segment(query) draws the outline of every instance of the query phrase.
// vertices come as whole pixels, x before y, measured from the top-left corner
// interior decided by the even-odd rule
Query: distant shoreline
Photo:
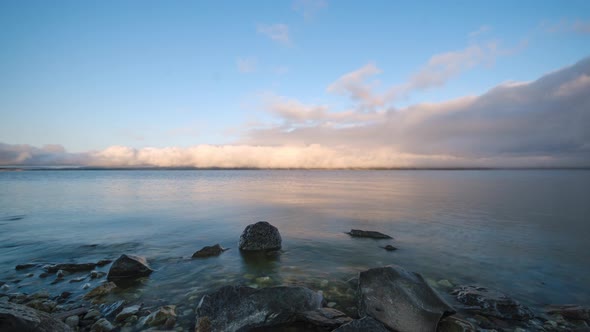
[[[217,170],[221,171],[234,170],[243,170],[266,171],[270,170],[289,171],[301,170],[302,171],[403,171],[471,171],[475,170],[482,171],[493,171],[516,170],[522,171],[531,170],[545,170],[549,171],[554,170],[590,170],[590,166],[586,167],[430,167],[426,168],[416,167],[395,167],[387,168],[383,167],[373,168],[270,168],[238,167],[234,168],[218,167],[148,167],[111,167],[77,166],[1,166],[0,171],[98,171],[155,171],[185,171],[189,170],[196,171],[206,171]]]

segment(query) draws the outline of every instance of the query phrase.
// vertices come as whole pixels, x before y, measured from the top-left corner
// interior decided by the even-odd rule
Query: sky
[[[437,167],[590,167],[590,1],[433,1],[429,2],[304,0],[266,1],[21,1],[0,1],[0,165],[168,166],[294,168]]]

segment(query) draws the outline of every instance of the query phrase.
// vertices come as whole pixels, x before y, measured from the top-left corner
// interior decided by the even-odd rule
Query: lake
[[[91,262],[127,253],[145,256],[156,271],[131,291],[135,299],[173,303],[197,301],[200,294],[226,284],[239,283],[252,285],[305,284],[318,289],[337,281],[344,284],[358,272],[371,267],[395,264],[420,273],[432,283],[445,278],[454,284],[477,284],[500,290],[536,308],[549,303],[590,304],[590,171],[580,170],[340,171],[272,170],[41,170],[16,172],[0,172],[0,278],[14,291],[29,293],[42,289],[58,294],[65,289],[81,296],[83,283],[98,284],[99,280],[86,280],[80,283],[61,282],[51,286],[54,277],[38,278],[39,270],[15,271],[15,265],[30,262]],[[283,239],[283,250],[279,258],[263,260],[242,256],[237,247],[239,236],[246,225],[264,219],[279,228]],[[394,240],[354,239],[344,233],[352,228],[375,230],[394,236]],[[218,257],[206,259],[190,259],[196,250],[216,242],[230,249]],[[324,291],[327,297],[339,298],[333,287]],[[391,243],[399,250],[390,252],[380,248]]]

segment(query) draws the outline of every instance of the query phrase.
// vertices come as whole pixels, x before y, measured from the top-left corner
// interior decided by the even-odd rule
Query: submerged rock
[[[331,332],[364,332],[368,331],[375,332],[390,332],[383,324],[369,316],[367,316],[360,319],[354,320],[346,324],[345,324],[334,330]]]
[[[15,270],[17,270],[17,271],[31,268],[36,266],[39,264],[31,263],[28,263],[24,264],[20,264],[15,266]]]
[[[240,236],[239,245],[240,250],[250,251],[267,250],[277,250],[281,249],[282,241],[280,234],[277,228],[265,221],[260,221],[256,223],[248,225]]]
[[[45,332],[62,331],[67,332],[72,331],[69,326],[60,321],[53,318],[47,314],[28,307],[8,302],[0,302],[0,331],[7,332],[17,332],[26,331]]]
[[[104,296],[108,294],[114,289],[116,288],[116,283],[115,285],[112,281],[107,283],[103,284],[93,289],[84,296],[85,299],[90,299]]]
[[[312,311],[308,311],[298,314],[297,320],[301,321],[323,330],[332,330],[344,324],[348,323],[353,320],[345,314],[335,309],[329,308],[320,308]]]
[[[397,248],[391,245],[387,245],[384,247],[383,248],[388,251],[392,251],[397,250]]]
[[[453,314],[454,310],[425,282],[423,277],[419,274],[407,271],[399,266],[391,265],[360,272],[358,289],[359,297],[359,316],[370,316],[378,320],[390,329],[401,332],[435,331],[439,320],[446,315]]]
[[[552,315],[554,314],[558,314],[569,320],[581,321],[585,321],[590,324],[590,307],[584,307],[576,305],[551,305],[545,309],[547,313]]]
[[[346,234],[348,234],[353,237],[373,238],[376,239],[392,239],[392,237],[388,235],[375,231],[367,231],[363,230],[351,229],[352,230]]]
[[[502,319],[517,320],[527,320],[533,318],[534,316],[533,312],[527,307],[521,304],[507,295],[497,291],[487,289],[483,287],[471,286],[460,286],[453,291],[453,293],[459,302],[469,306],[478,307],[478,311],[483,315],[490,316]]]
[[[168,305],[160,307],[157,311],[152,313],[147,316],[142,318],[138,324],[138,327],[146,327],[144,326],[155,327],[163,326],[166,328],[172,328],[175,324],[176,320],[175,305]]]
[[[138,313],[141,308],[141,305],[135,305],[127,307],[126,307],[122,310],[116,316],[115,321],[120,322],[124,321],[125,320],[129,317]]]
[[[479,331],[473,324],[468,321],[451,316],[452,317],[446,317],[441,320],[438,326],[437,332],[474,332]]]
[[[49,273],[56,273],[61,270],[61,271],[70,273],[86,271],[89,271],[94,269],[96,265],[95,263],[67,263],[63,264],[51,264],[43,266],[44,270]]]
[[[208,257],[217,256],[219,255],[227,249],[222,248],[219,244],[216,244],[212,246],[206,246],[201,249],[193,254],[191,258],[204,258]]]
[[[149,266],[145,258],[139,256],[122,254],[117,260],[115,260],[109,270],[107,277],[108,280],[127,279],[132,279],[142,277],[149,276],[153,271]]]
[[[206,325],[212,331],[245,331],[253,328],[273,326],[296,322],[297,314],[321,308],[322,299],[321,295],[307,288],[282,286],[258,289],[242,286],[225,286],[214,292],[203,296],[196,310],[196,326],[203,330]]]

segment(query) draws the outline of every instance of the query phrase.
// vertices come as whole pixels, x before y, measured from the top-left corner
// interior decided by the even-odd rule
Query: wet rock
[[[393,251],[397,250],[397,248],[391,245],[387,245],[383,247],[385,250],[389,251]]]
[[[507,295],[497,291],[489,290],[483,287],[471,286],[460,286],[453,291],[453,293],[459,302],[469,306],[477,307],[480,313],[486,316],[490,316],[502,319],[515,320],[520,320],[522,321],[530,319],[534,317],[533,312],[527,307],[521,304]]]
[[[48,273],[44,272],[43,272],[39,274],[39,278],[46,278],[50,275]]]
[[[81,288],[85,290],[90,288],[91,286],[91,284],[90,283],[86,283],[82,286],[83,287]]]
[[[36,299],[26,303],[26,306],[30,307],[37,310],[45,312],[50,313],[54,310],[57,304],[56,302],[50,300],[44,299]]]
[[[91,279],[95,279],[104,277],[107,274],[104,272],[98,271],[92,270],[89,275]]]
[[[79,307],[74,309],[63,312],[60,312],[52,314],[52,317],[59,320],[63,320],[71,316],[78,316],[86,314],[88,312],[88,308],[84,307]]]
[[[17,270],[18,271],[28,269],[37,266],[37,264],[33,263],[28,263],[24,264],[20,264],[15,266],[15,270]]]
[[[73,283],[80,282],[84,281],[87,277],[83,276],[84,277],[80,277],[69,280],[69,283]]]
[[[65,324],[69,326],[70,328],[75,329],[76,329],[79,324],[79,316],[75,315],[74,315],[65,319]]]
[[[167,305],[161,307],[156,311],[141,319],[138,326],[145,326],[154,327],[165,326],[165,324],[168,329],[174,326],[176,320],[175,305]]]
[[[154,271],[148,266],[146,259],[140,256],[128,255],[123,254],[116,260],[113,263],[109,270],[107,277],[108,280],[127,279],[131,279],[148,276]]]
[[[453,288],[453,284],[449,281],[445,279],[441,280],[440,279],[437,283],[437,285],[443,288],[449,289]]]
[[[368,315],[376,319],[392,330],[406,332],[434,331],[440,319],[455,312],[425,281],[423,277],[419,274],[407,271],[399,266],[392,265],[379,268],[375,268],[360,272],[358,292],[359,296],[359,317]]]
[[[115,320],[116,322],[120,322],[124,321],[131,316],[136,315],[142,307],[139,305],[134,305],[132,306],[126,307],[117,314]]]
[[[583,321],[590,322],[590,308],[576,305],[553,305],[546,308],[545,311],[549,314],[553,315],[554,314],[558,314],[562,316],[568,320],[579,320]]]
[[[206,246],[201,249],[193,254],[191,258],[204,258],[208,257],[217,256],[219,255],[227,249],[222,248],[219,244],[216,244],[212,246]]]
[[[34,277],[34,273],[28,273],[26,276],[27,278]]]
[[[364,332],[368,331],[375,332],[390,332],[383,324],[369,316],[367,316],[360,319],[351,321],[352,322],[347,323],[332,331],[333,332]]]
[[[107,319],[103,318],[102,318],[93,324],[90,331],[93,332],[109,332],[115,329],[115,328]]]
[[[313,326],[320,329],[328,330],[332,330],[344,324],[351,322],[352,318],[349,317],[345,314],[335,309],[329,308],[320,308],[315,310],[303,312],[298,314],[297,320],[304,322]]]
[[[363,230],[351,229],[352,230],[346,234],[348,234],[353,237],[373,238],[376,239],[392,239],[392,237],[388,235],[375,231],[367,231]]]
[[[99,317],[100,317],[101,314],[100,311],[99,311],[95,309],[90,309],[87,314],[82,318],[85,320],[94,320]]]
[[[51,264],[43,266],[44,270],[49,273],[55,273],[61,270],[65,272],[73,273],[78,272],[89,271],[95,268],[96,264],[94,263],[78,263],[80,264],[72,263],[66,263],[64,264]]]
[[[266,327],[295,322],[298,313],[315,310],[321,308],[322,296],[312,290],[302,287],[291,287],[283,286],[258,289],[242,286],[226,286],[212,293],[203,296],[196,310],[196,326],[210,326],[210,331],[245,331],[257,327]]]
[[[0,302],[0,331],[9,332],[17,332],[26,331],[45,332],[62,331],[67,332],[71,331],[70,327],[62,322],[53,318],[47,314],[28,307],[8,302]]]
[[[240,250],[248,251],[269,250],[277,250],[281,249],[282,241],[280,234],[277,228],[265,221],[260,221],[256,223],[248,225],[240,236],[239,245]]]
[[[112,262],[112,260],[108,259],[104,259],[99,261],[96,263],[96,266],[101,267],[106,265]]]
[[[116,286],[113,282],[109,282],[98,286],[89,292],[83,297],[86,299],[91,299],[104,296],[110,293],[114,288],[115,290]]]
[[[60,294],[60,298],[65,299],[69,298],[72,294],[72,293],[68,291],[65,291]]]
[[[8,292],[6,291],[10,290],[10,286],[6,284],[2,284],[4,285],[0,286],[0,290],[4,292]]]
[[[104,317],[108,319],[112,319],[113,318],[123,309],[125,302],[124,300],[120,300],[109,305],[104,304],[100,305],[99,309],[101,313],[102,317]]]
[[[477,328],[473,324],[466,320],[460,319],[456,317],[450,316],[452,317],[446,317],[441,320],[438,326],[437,332],[476,332]]]

